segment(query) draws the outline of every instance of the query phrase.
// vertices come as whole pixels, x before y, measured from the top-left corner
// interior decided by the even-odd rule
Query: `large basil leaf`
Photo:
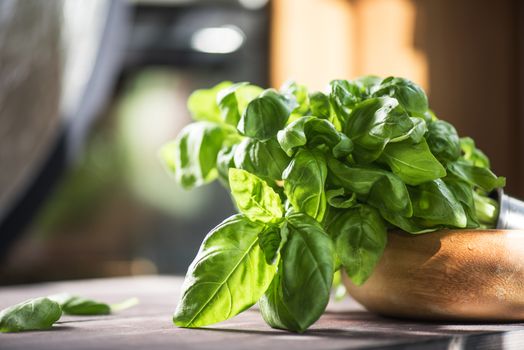
[[[382,218],[376,209],[363,204],[360,204],[352,208],[343,211],[332,221],[327,229],[331,236],[335,238],[335,245],[337,254],[348,275],[356,285],[361,285],[369,278],[382,255],[386,245],[387,239],[387,233],[385,224]]]
[[[428,102],[427,97],[423,90],[419,86],[408,80],[403,78],[389,77],[382,81],[380,85],[376,86],[373,90],[372,95],[377,97],[380,96],[388,96],[396,98],[405,110],[415,115],[422,115],[428,110]]]
[[[455,128],[450,124],[444,121],[437,120],[430,123],[428,127],[427,142],[431,151],[439,161],[445,164],[457,160],[461,154],[461,150],[458,135]]]
[[[497,177],[490,169],[473,165],[469,161],[459,160],[458,161],[448,164],[448,170],[455,175],[470,184],[479,187],[486,192],[490,192],[496,188],[505,187],[505,177]]]
[[[250,102],[242,116],[238,125],[238,130],[245,135],[260,140],[266,140],[276,135],[278,131],[284,127],[289,116],[293,108],[286,97],[281,95],[274,90],[270,89],[264,91],[261,95]]]
[[[398,102],[395,98],[381,97],[379,98],[372,98],[359,103],[352,111],[348,121],[345,125],[344,132],[354,142],[354,150],[353,155],[358,163],[370,163],[378,158],[386,145],[390,142],[398,142],[409,138],[412,130],[418,130],[417,127],[410,118],[401,108],[397,108]]]
[[[189,97],[187,106],[194,120],[205,121],[220,122],[223,120],[217,102],[217,96],[220,91],[229,87],[233,84],[228,81],[224,81],[209,89],[200,89],[193,92]]]
[[[247,104],[260,95],[263,91],[263,89],[255,85],[251,85],[246,82],[234,84],[221,90],[217,94],[217,104],[221,114],[221,119],[225,122],[236,127],[240,119],[247,106]]]
[[[329,175],[329,181],[350,191],[356,193],[361,200],[379,209],[383,208],[403,216],[412,216],[412,207],[408,191],[405,184],[395,175],[387,171],[377,168],[357,166],[349,166],[335,159],[328,159]]]
[[[326,209],[326,200],[324,188],[327,174],[327,168],[323,155],[306,149],[302,149],[297,153],[283,173],[284,187],[284,191],[288,199],[296,211],[305,213],[321,222]]]
[[[176,325],[183,327],[198,327],[208,325],[228,319],[245,310],[257,302],[270,285],[275,273],[275,267],[267,264],[263,253],[260,248],[258,235],[265,229],[265,225],[249,221],[245,216],[236,215],[227,219],[211,231],[205,239],[197,255],[188,270],[182,289],[182,297],[176,309],[173,320]]]
[[[334,157],[339,158],[349,155],[353,148],[352,142],[347,136],[340,132],[327,120],[318,118],[311,116],[306,116],[298,119],[288,125],[277,134],[278,140],[283,150],[290,156],[295,152],[296,148],[307,145],[312,148],[323,145],[328,147],[331,151]]]
[[[217,123],[205,122],[198,122],[187,125],[182,130],[173,143],[167,144],[160,154],[170,170],[174,172],[175,178],[180,185],[187,189],[205,184],[210,182],[217,178],[218,174],[216,167],[217,155],[220,150],[227,135],[233,131]]]
[[[234,158],[235,167],[238,168],[243,169],[251,173],[256,174],[260,177],[266,180],[281,180],[284,169],[288,166],[290,159],[274,138],[266,141],[259,141],[255,139],[246,138],[236,147]]]
[[[334,273],[334,250],[332,242],[319,223],[304,213],[291,214],[287,219],[287,225],[289,232],[287,241],[281,251],[281,257],[278,272],[268,291],[264,295],[259,303],[263,318],[271,326],[275,328],[287,329],[292,331],[303,332],[321,316],[327,306]]]
[[[273,223],[279,221],[283,215],[283,207],[279,196],[265,181],[254,175],[244,170],[232,168],[229,171],[229,179],[230,189],[236,204],[240,211],[250,220],[265,223]]]
[[[460,203],[446,185],[441,179],[426,182],[420,185],[408,188],[413,206],[413,216],[419,219],[419,222],[426,227],[431,227],[439,225],[463,228],[467,226],[467,217]]]
[[[61,317],[62,311],[58,303],[49,299],[49,298],[42,297],[28,300],[0,311],[0,332],[15,332],[37,330],[43,330],[51,328],[54,323]]]
[[[411,140],[395,143],[388,144],[382,153],[381,160],[388,164],[392,171],[396,175],[407,184],[411,185],[415,185],[440,178],[446,176],[446,170],[436,158],[432,154],[424,138],[419,144],[412,144]]]

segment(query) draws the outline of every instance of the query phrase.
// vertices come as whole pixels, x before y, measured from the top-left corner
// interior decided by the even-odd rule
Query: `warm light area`
[[[293,79],[316,89],[322,89],[330,79],[348,79],[367,74],[373,74],[383,76],[396,75],[406,77],[416,82],[425,89],[429,88],[426,57],[415,45],[416,10],[413,2],[406,0],[347,1],[343,0],[310,0],[306,7],[303,0],[274,0],[273,7],[272,55],[271,59],[272,69],[271,81],[273,86],[279,86],[288,79]]]

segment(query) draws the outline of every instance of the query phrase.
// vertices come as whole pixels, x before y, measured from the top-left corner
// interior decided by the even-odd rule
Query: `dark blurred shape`
[[[73,0],[25,1],[5,0],[0,3],[0,169],[0,258],[17,235],[30,220],[66,166],[81,148],[86,132],[110,93],[122,52],[119,48],[125,36],[128,16],[126,3],[119,1],[89,1]]]

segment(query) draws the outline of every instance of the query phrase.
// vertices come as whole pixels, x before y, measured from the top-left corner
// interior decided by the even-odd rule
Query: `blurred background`
[[[158,148],[177,134],[190,120],[185,101],[194,89],[211,86],[223,80],[248,81],[266,87],[278,87],[289,78],[320,90],[332,79],[348,79],[367,74],[404,76],[421,85],[428,93],[430,105],[438,117],[455,124],[461,136],[471,136],[490,158],[496,174],[508,177],[506,192],[524,198],[524,99],[519,98],[524,89],[524,4],[517,0],[235,0],[206,1],[190,0],[113,1],[105,0],[0,0],[0,284],[26,283],[48,280],[147,274],[184,274],[206,232],[234,211],[227,192],[216,183],[186,193],[164,171],[157,157]]]

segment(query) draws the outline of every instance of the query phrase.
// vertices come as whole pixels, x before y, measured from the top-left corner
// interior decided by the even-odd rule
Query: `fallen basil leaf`
[[[38,330],[43,330],[51,328],[56,321],[61,317],[62,312],[60,305],[54,301],[44,297],[41,297],[28,300],[0,311],[0,332],[16,332]]]
[[[79,296],[72,295],[65,293],[61,293],[63,294],[59,294],[48,296],[48,298],[58,303],[62,309],[64,314],[75,315],[107,315],[111,313],[111,308],[108,304],[98,301],[91,299],[86,298]]]

